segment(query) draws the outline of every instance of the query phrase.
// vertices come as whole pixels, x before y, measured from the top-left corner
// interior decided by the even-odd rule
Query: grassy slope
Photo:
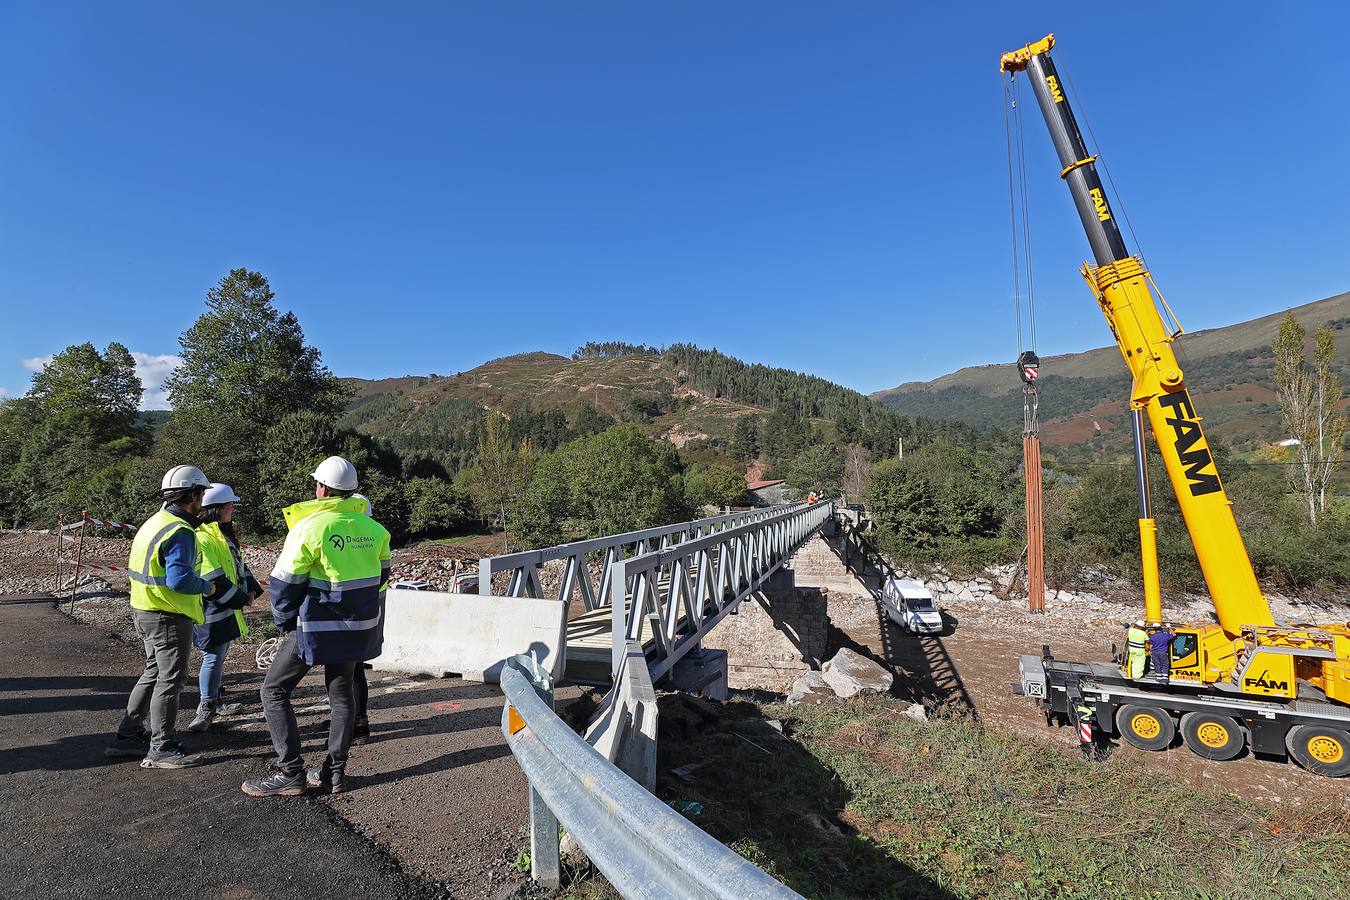
[[[888,697],[807,706],[731,704],[740,724],[682,728],[680,715],[663,703],[659,794],[665,800],[695,800],[705,807],[695,822],[807,897],[835,898],[1062,897],[1314,898],[1350,895],[1350,872],[1342,863],[1350,847],[1345,813],[1323,808],[1283,813],[1221,793],[1198,790],[1122,754],[1099,764],[1084,761],[1075,754],[989,729],[972,720],[943,718],[922,722],[900,716],[903,706]],[[762,714],[783,720],[788,741],[751,727]],[[695,761],[704,763],[688,784],[669,777],[671,768]]]
[[[650,424],[654,434],[667,436],[679,445],[689,438],[708,436],[731,439],[737,418],[768,411],[722,398],[713,398],[679,385],[677,370],[665,359],[637,356],[614,359],[574,360],[548,353],[527,353],[498,359],[458,375],[440,378],[405,378],[376,381],[347,380],[357,391],[357,404],[380,404],[378,414],[362,418],[361,427],[373,434],[391,433],[414,425],[440,404],[453,400],[468,401],[482,407],[518,408],[528,402],[535,411],[561,409],[570,419],[584,403],[592,403],[617,419],[628,396],[681,396],[689,398],[689,406],[655,418]],[[402,403],[387,402],[400,391]]]
[[[1270,378],[1269,349],[1283,312],[1228,326],[1182,335],[1176,348],[1209,426],[1217,435],[1238,441],[1256,437],[1269,441],[1279,435],[1278,414]],[[1046,443],[1063,445],[1102,441],[1108,446],[1123,443],[1128,429],[1124,411],[1129,381],[1115,346],[1074,354],[1045,357],[1042,361],[1042,424]],[[967,367],[930,382],[912,382],[872,395],[905,414],[945,415],[976,423],[1020,424],[1020,388],[1011,364]],[[1288,310],[1310,331],[1320,323],[1350,320],[1350,292]],[[1342,366],[1350,368],[1350,327],[1337,331],[1338,358]]]

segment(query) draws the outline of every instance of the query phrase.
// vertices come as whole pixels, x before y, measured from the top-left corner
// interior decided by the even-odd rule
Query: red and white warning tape
[[[130,571],[128,567],[104,564],[94,564],[86,562],[81,562],[77,564],[74,560],[60,559],[59,562],[66,565],[77,566],[81,569],[87,569],[95,571],[122,572],[126,572]]]
[[[74,526],[66,526],[67,528],[76,527],[86,523],[132,531],[136,531],[138,526],[127,523],[122,523],[85,514],[82,522]]]

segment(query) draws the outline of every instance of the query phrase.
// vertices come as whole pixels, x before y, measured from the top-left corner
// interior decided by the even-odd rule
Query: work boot
[[[200,765],[202,761],[200,755],[186,753],[178,742],[170,739],[157,747],[153,745],[140,764],[142,768],[179,769],[193,767]]]
[[[347,789],[344,772],[340,770],[333,770],[327,761],[320,767],[312,768],[308,770],[306,781],[308,786],[312,788],[326,788],[333,794],[344,793]]]
[[[129,757],[144,758],[150,750],[150,733],[142,727],[139,731],[126,735],[119,732],[104,750],[105,757]]]
[[[270,775],[245,781],[241,787],[244,793],[254,797],[295,796],[303,794],[306,789],[306,776],[303,770],[293,774],[287,774],[274,763]]]
[[[188,730],[192,732],[204,732],[208,730],[212,721],[218,713],[217,701],[204,699],[200,703],[192,720],[188,726]]]
[[[355,718],[353,732],[352,745],[361,745],[369,743],[371,739],[370,725],[367,717],[363,716]]]

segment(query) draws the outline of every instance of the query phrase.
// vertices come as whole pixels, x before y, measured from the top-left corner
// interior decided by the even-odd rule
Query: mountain
[[[757,416],[759,445],[771,457],[786,458],[811,443],[813,430],[827,440],[864,444],[878,457],[891,453],[901,437],[909,447],[939,434],[957,440],[972,440],[976,430],[954,423],[909,419],[862,394],[813,375],[743,362],[714,350],[679,344],[663,349],[617,343],[591,344],[566,357],[539,351],[508,356],[455,375],[410,376],[379,380],[344,379],[355,395],[340,424],[384,438],[404,450],[423,450],[437,455],[454,470],[472,455],[477,423],[486,409],[498,409],[511,417],[514,437],[528,437],[535,446],[546,450],[588,421],[602,426],[612,420],[641,422],[655,436],[671,442],[688,457],[727,455],[742,419]]]
[[[1207,431],[1239,450],[1249,450],[1282,437],[1270,347],[1286,310],[1245,322],[1181,335],[1175,348],[1198,409],[1205,418]],[[1130,436],[1126,407],[1130,380],[1115,345],[1077,353],[1041,358],[1040,413],[1043,442],[1064,457],[1123,449]],[[1012,363],[964,368],[929,382],[911,382],[872,394],[873,398],[906,415],[951,418],[982,428],[993,425],[1020,428],[1022,416],[1021,385]],[[1350,376],[1350,292],[1287,310],[1311,333],[1315,326],[1329,323],[1336,331],[1337,362],[1346,381]]]

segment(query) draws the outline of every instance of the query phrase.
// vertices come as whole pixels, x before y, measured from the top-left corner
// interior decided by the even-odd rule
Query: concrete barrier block
[[[410,590],[391,588],[386,595],[383,654],[370,663],[378,670],[439,676],[455,673],[471,681],[496,682],[506,659],[517,654],[533,655],[556,680],[562,676],[565,652],[566,605],[554,600]]]

